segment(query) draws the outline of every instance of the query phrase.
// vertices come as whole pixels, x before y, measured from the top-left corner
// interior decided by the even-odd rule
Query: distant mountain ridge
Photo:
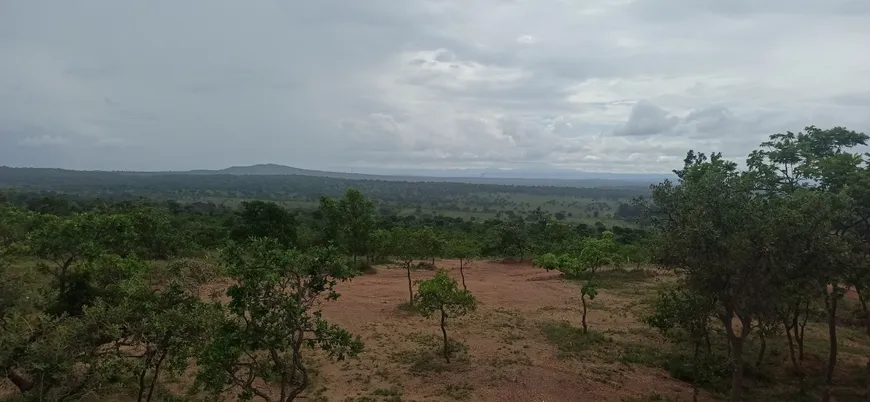
[[[631,173],[599,173],[576,171],[545,171],[486,169],[413,170],[403,170],[403,174],[398,174],[382,169],[377,173],[354,173],[304,169],[272,163],[246,166],[233,166],[228,168],[215,170],[200,169],[196,170],[165,172],[176,174],[210,174],[249,175],[295,175],[363,180],[387,180],[443,182],[456,182],[519,185],[575,186],[614,185],[646,185],[659,182],[671,176],[663,174]]]
[[[444,182],[503,185],[529,186],[582,187],[645,187],[653,183],[657,183],[671,176],[660,174],[599,173],[565,170],[557,171],[535,170],[502,170],[498,169],[438,170],[403,170],[401,174],[394,174],[388,169],[368,169],[378,171],[378,174],[367,174],[304,169],[272,163],[246,166],[235,166],[215,170],[201,169],[185,171],[89,171],[125,175],[147,176],[170,175],[221,175],[244,176],[303,176],[355,180],[401,181],[410,182]],[[0,166],[0,173],[4,169],[39,171],[64,176],[73,175],[83,171],[51,168],[14,168]]]

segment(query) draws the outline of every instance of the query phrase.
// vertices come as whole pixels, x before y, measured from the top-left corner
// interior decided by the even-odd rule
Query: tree
[[[339,208],[341,212],[342,223],[341,223],[344,241],[348,253],[356,260],[357,256],[365,256],[371,251],[372,245],[372,235],[375,229],[375,209],[374,204],[363,195],[359,190],[353,189],[348,189],[343,197],[339,202]]]
[[[275,239],[284,246],[289,247],[296,245],[297,238],[296,233],[296,221],[294,215],[280,206],[272,202],[258,201],[247,201],[242,203],[241,210],[237,214],[237,220],[230,234],[230,238],[238,242],[247,242],[250,238],[267,237]]]
[[[391,230],[392,244],[393,252],[401,262],[407,273],[409,296],[409,303],[413,305],[414,301],[413,286],[413,282],[411,276],[411,264],[424,253],[421,250],[421,244],[418,231],[411,229],[400,227],[395,227]]]
[[[162,373],[168,372],[175,376],[181,375],[187,368],[198,347],[207,341],[212,326],[219,318],[215,309],[200,300],[198,291],[203,283],[172,264],[170,280],[166,281],[155,281],[147,279],[142,275],[135,277],[120,289],[118,297],[98,299],[92,306],[87,308],[84,318],[87,328],[109,328],[107,335],[113,340],[110,344],[123,347],[108,348],[109,353],[104,354],[109,366],[118,368],[117,376],[137,390],[137,402],[151,401]],[[114,325],[124,330],[114,332]]]
[[[444,249],[444,241],[435,229],[427,226],[420,229],[419,228],[416,234],[416,238],[418,243],[418,249],[420,253],[420,257],[431,259],[431,263],[434,268],[436,257],[443,253]]]
[[[533,266],[541,267],[547,270],[557,270],[561,272],[568,278],[578,278],[585,277],[586,281],[581,285],[581,296],[582,312],[581,323],[584,334],[588,333],[587,316],[587,296],[591,301],[597,296],[598,290],[598,283],[591,277],[587,276],[590,267],[589,263],[566,254],[559,256],[549,253],[533,260]]]
[[[710,318],[713,314],[715,303],[710,295],[696,293],[684,286],[679,286],[659,293],[652,314],[643,318],[646,324],[658,330],[667,337],[681,341],[688,341],[692,343],[693,393],[693,401],[697,401],[699,393],[698,384],[706,380],[709,371],[700,367],[702,353],[706,352],[705,357],[709,359],[711,351],[709,334],[710,330]],[[701,348],[702,344],[706,344],[706,349]]]
[[[598,291],[598,284],[594,279],[590,279],[585,282],[581,288],[581,292],[582,314],[581,324],[583,329],[584,334],[588,333],[587,320],[587,304],[586,300],[587,296],[590,300],[594,300],[597,295]]]
[[[231,302],[221,306],[225,315],[209,343],[202,349],[198,361],[197,387],[217,393],[224,392],[227,383],[241,388],[240,399],[249,400],[256,396],[268,401],[286,402],[293,400],[310,385],[310,376],[303,353],[304,347],[321,349],[329,356],[340,360],[358,354],[363,348],[359,338],[323,319],[317,305],[318,299],[325,295],[325,300],[335,300],[340,296],[333,288],[338,282],[350,279],[356,273],[341,264],[342,258],[333,247],[315,248],[305,252],[285,248],[275,239],[262,238],[254,240],[247,248],[233,243],[224,254],[229,276],[237,283],[226,290]],[[270,394],[269,389],[279,389],[279,397]]]
[[[790,194],[804,190],[844,195],[852,201],[850,205],[840,204],[841,208],[848,208],[850,213],[842,215],[842,209],[830,217],[834,226],[833,231],[840,239],[852,245],[849,261],[829,264],[820,281],[818,275],[803,281],[805,285],[815,283],[825,296],[825,306],[828,317],[829,353],[822,399],[829,400],[835,366],[837,361],[837,339],[836,316],[840,298],[844,292],[841,285],[851,285],[861,294],[870,282],[863,280],[870,275],[870,210],[866,206],[870,200],[870,180],[866,180],[870,155],[850,152],[854,147],[866,145],[870,136],[840,127],[822,130],[814,126],[807,126],[803,132],[795,133],[791,132],[774,134],[748,157],[747,163],[751,174],[755,175],[765,191],[781,194]],[[800,263],[796,268],[812,276],[819,273]],[[866,331],[870,336],[870,311],[864,310]],[[870,390],[870,361],[868,361],[868,390]],[[796,320],[792,319],[792,330],[797,330]]]
[[[478,257],[480,254],[480,247],[472,237],[463,235],[454,235],[447,245],[447,255],[451,258],[459,259],[460,265],[460,273],[463,289],[467,290],[464,273],[464,268],[467,264],[469,260]]]
[[[523,259],[528,248],[528,240],[527,233],[522,222],[503,222],[497,226],[493,227],[488,234],[487,250],[488,254],[494,254],[505,257],[517,257]]]
[[[418,281],[418,292],[415,298],[415,306],[424,317],[430,318],[436,313],[440,313],[440,326],[443,337],[443,356],[449,364],[451,352],[446,329],[446,318],[463,316],[476,309],[476,301],[472,294],[466,290],[458,290],[458,284],[454,279],[450,278],[446,270],[439,269],[431,280]]]
[[[785,270],[805,256],[794,249],[793,232],[802,233],[808,221],[818,226],[811,241],[818,256],[840,256],[836,242],[829,235],[832,231],[827,219],[812,219],[813,210],[820,205],[838,205],[840,201],[831,198],[810,203],[809,199],[780,196],[774,193],[757,191],[759,183],[755,174],[737,171],[736,164],[724,160],[719,153],[709,157],[689,151],[685,168],[676,172],[680,182],[676,185],[668,181],[653,187],[653,199],[657,212],[653,219],[657,229],[657,259],[661,264],[674,268],[685,277],[687,286],[694,292],[712,295],[717,304],[716,315],[723,327],[731,352],[733,373],[730,400],[740,401],[743,384],[744,347],[753,327],[752,322],[767,312],[772,301],[782,300],[789,280]],[[735,329],[734,318],[740,323]]]
[[[584,270],[588,270],[593,276],[598,269],[606,265],[618,262],[617,245],[614,241],[614,234],[609,231],[605,231],[597,237],[593,237],[587,238],[582,241],[582,248],[578,256],[578,263],[582,266]]]
[[[133,255],[137,247],[137,234],[128,216],[122,214],[81,213],[63,217],[48,215],[36,215],[34,229],[27,234],[26,246],[31,254],[43,260],[38,263],[38,269],[50,276],[57,290],[56,300],[50,310],[54,314],[81,315],[83,307],[95,298],[86,270],[80,269],[82,265],[108,253],[123,256]]]

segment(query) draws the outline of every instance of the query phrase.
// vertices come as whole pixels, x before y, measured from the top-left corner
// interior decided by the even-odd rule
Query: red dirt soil
[[[478,301],[478,310],[469,316],[448,320],[448,335],[469,345],[467,360],[452,363],[442,373],[428,371],[416,377],[409,370],[410,364],[398,362],[394,356],[398,352],[434,348],[414,342],[422,338],[440,342],[440,330],[437,319],[427,319],[400,311],[397,306],[409,300],[406,271],[397,267],[378,267],[378,273],[360,277],[339,286],[340,300],[323,304],[324,318],[362,336],[366,349],[359,359],[336,363],[321,361],[319,368],[320,381],[311,390],[325,387],[323,394],[334,402],[370,394],[377,389],[399,388],[403,401],[449,401],[458,399],[499,402],[558,401],[619,401],[627,397],[644,398],[654,393],[690,400],[692,392],[687,384],[671,379],[665,371],[625,365],[614,362],[595,362],[582,359],[558,359],[556,348],[543,339],[540,323],[564,319],[578,326],[581,311],[578,286],[560,279],[558,273],[548,272],[530,265],[478,261],[465,268],[466,284]],[[632,315],[620,315],[592,309],[589,313],[589,323],[598,330],[640,327]],[[445,268],[459,281],[458,261],[443,260],[435,262],[438,267]],[[615,304],[627,298],[603,291],[595,302]],[[434,272],[429,270],[416,270],[411,272],[413,280],[430,278]]]

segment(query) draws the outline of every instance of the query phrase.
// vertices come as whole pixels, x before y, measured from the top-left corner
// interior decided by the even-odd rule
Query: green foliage
[[[246,242],[253,238],[267,237],[275,239],[284,246],[291,247],[297,244],[296,224],[294,215],[285,209],[272,202],[256,201],[247,201],[242,203],[236,223],[230,233],[230,238],[237,242]]]
[[[579,357],[590,350],[600,345],[611,342],[612,341],[600,333],[592,331],[585,331],[581,328],[574,327],[566,321],[559,321],[557,322],[549,322],[542,324],[541,329],[547,341],[557,346],[560,357],[567,358]]]
[[[232,245],[224,252],[228,275],[237,283],[228,289],[227,294],[232,300],[222,307],[224,315],[212,338],[199,355],[197,385],[203,389],[218,393],[224,392],[226,384],[233,384],[242,390],[238,398],[248,400],[255,396],[272,401],[268,388],[260,388],[260,382],[271,385],[280,390],[279,402],[294,400],[311,382],[310,370],[306,366],[303,347],[318,348],[337,360],[356,355],[361,351],[362,343],[348,332],[324,320],[315,302],[323,295],[327,301],[337,299],[340,295],[333,289],[337,283],[351,278],[356,274],[345,266],[334,248],[316,248],[304,252],[284,248],[275,239],[264,238],[255,240],[248,246]]]
[[[439,256],[444,252],[445,245],[443,239],[435,229],[427,226],[417,230],[414,236],[417,243],[417,248],[420,254],[420,257],[430,259],[434,262],[434,259]]]
[[[418,281],[418,290],[414,298],[414,304],[418,312],[426,318],[431,318],[435,313],[440,313],[440,323],[443,336],[443,356],[449,362],[451,352],[449,346],[446,330],[446,319],[450,317],[458,317],[463,316],[476,309],[476,301],[472,294],[466,290],[459,290],[456,280],[450,278],[447,272],[443,269],[437,271],[434,277],[429,280]]]

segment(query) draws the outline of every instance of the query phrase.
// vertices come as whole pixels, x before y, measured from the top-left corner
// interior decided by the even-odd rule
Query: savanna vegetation
[[[745,169],[715,153],[689,153],[675,180],[654,185],[645,195],[621,189],[537,188],[513,190],[476,184],[374,182],[318,178],[138,176],[94,172],[76,176],[60,170],[32,181],[18,173],[5,177],[0,208],[0,366],[5,377],[0,398],[21,401],[104,400],[310,400],[401,401],[416,383],[424,400],[503,400],[529,390],[560,400],[668,400],[673,398],[748,400],[865,400],[870,397],[870,155],[859,152],[869,137],[846,129],[807,127],[803,132],[774,135],[748,156]],[[592,196],[609,205],[632,224],[617,225],[562,219],[545,202],[485,218],[403,211],[408,205],[474,198],[482,194],[552,197],[563,201]],[[648,375],[660,384],[663,374],[687,394],[632,383]],[[355,377],[327,372],[335,366]],[[496,335],[499,346],[481,340]],[[601,392],[589,384],[606,384]],[[409,340],[423,349],[408,348]]]

